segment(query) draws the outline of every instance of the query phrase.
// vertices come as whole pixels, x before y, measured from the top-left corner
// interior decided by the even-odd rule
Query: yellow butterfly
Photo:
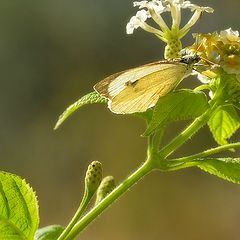
[[[159,98],[165,95],[175,88],[180,82],[182,80],[192,73],[194,64],[200,61],[200,57],[197,55],[192,56],[186,56],[179,59],[173,60],[159,61],[144,65],[124,71],[112,75],[104,79],[95,85],[94,88],[100,95],[108,99],[108,106],[111,111],[118,114],[128,114],[138,112],[143,112],[152,107],[156,104]]]

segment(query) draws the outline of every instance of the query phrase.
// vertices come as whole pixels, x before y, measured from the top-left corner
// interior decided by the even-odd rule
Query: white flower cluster
[[[227,29],[219,32],[218,34],[217,32],[205,34],[195,34],[196,40],[196,44],[190,47],[193,52],[197,52],[201,57],[202,59],[206,59],[214,64],[212,70],[207,72],[210,73],[210,79],[215,78],[214,73],[216,71],[216,75],[219,68],[222,68],[227,74],[231,74],[235,75],[237,80],[240,81],[240,37],[238,31],[234,31],[230,28]],[[198,78],[201,80],[203,78]]]
[[[145,30],[154,34],[167,43],[167,36],[171,33],[177,34],[178,38],[181,39],[197,21],[201,15],[204,11],[209,13],[213,13],[213,9],[209,7],[201,7],[195,4],[193,4],[189,1],[179,0],[154,0],[150,1],[142,1],[133,3],[134,7],[139,7],[140,10],[136,13],[136,15],[131,18],[127,25],[126,29],[128,34],[133,34],[134,30],[140,27]],[[181,9],[189,9],[194,12],[192,16],[184,27],[180,29],[181,15]],[[172,26],[170,29],[167,25],[161,15],[161,14],[165,12],[170,12],[172,17]],[[151,18],[159,25],[160,29],[155,28],[146,23],[148,18]]]
[[[240,40],[239,33],[238,31],[234,31],[230,28],[227,29],[222,31],[221,30],[220,35],[221,41],[225,43],[226,44],[227,44],[234,42],[238,42],[236,43],[240,44]]]
[[[222,67],[224,70],[226,72],[230,74],[236,74],[237,79],[240,81],[240,40],[239,33],[238,31],[234,31],[230,28],[220,32],[220,38],[223,43],[232,45],[232,46],[228,51],[230,50],[232,52],[229,54],[225,54],[221,63]]]

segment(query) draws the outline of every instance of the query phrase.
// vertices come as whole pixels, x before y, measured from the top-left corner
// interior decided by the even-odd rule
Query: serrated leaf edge
[[[240,180],[237,180],[237,181],[232,178],[231,178],[227,176],[221,172],[220,171],[216,171],[215,167],[214,170],[214,171],[216,174],[213,173],[208,171],[201,166],[199,165],[197,165],[197,167],[204,171],[205,172],[206,172],[211,175],[216,176],[224,180],[228,180],[230,182],[240,184]]]
[[[166,113],[167,116],[166,117],[163,121],[156,123],[158,124],[153,124],[156,125],[153,129],[152,127],[150,132],[149,128],[150,129],[151,122],[149,126],[143,134],[143,136],[148,136],[150,135],[156,130],[163,125],[166,124],[167,121],[175,122],[181,120],[187,120],[196,117],[200,116],[202,114],[192,115],[191,114],[180,117],[174,118],[174,119],[170,117],[169,116],[173,110],[177,108],[184,100],[184,97],[182,97],[182,99],[173,106],[168,112],[163,112],[163,114]],[[181,93],[182,92],[186,92],[191,94],[195,93],[204,94],[205,98],[206,98],[205,94],[203,92],[199,91],[195,91],[191,90],[191,91],[187,89],[181,89],[183,90],[178,90],[173,92],[173,94]],[[206,106],[210,107],[209,106],[208,102],[206,100]],[[151,120],[152,122],[154,115],[154,111],[153,113],[152,120]]]
[[[29,218],[31,221],[31,226],[29,227],[32,227],[33,221],[32,223],[32,218],[28,208],[25,200],[19,188],[19,186],[16,182],[15,178],[19,178],[19,181],[20,179],[22,183],[24,183],[26,188],[31,191],[34,196],[35,199],[34,200],[36,204],[37,218],[36,229],[33,229],[34,231],[35,232],[31,231],[28,233],[32,235],[31,236],[25,236],[25,234],[9,220],[4,218],[0,216],[0,220],[1,219],[5,222],[6,222],[14,228],[21,236],[24,239],[28,240],[29,238],[30,237],[34,237],[35,233],[37,230],[39,223],[39,208],[38,199],[36,195],[36,193],[30,185],[30,184],[27,183],[25,179],[15,174],[2,171],[0,171],[0,174],[3,174],[9,176],[13,180],[20,195],[23,199],[24,204],[24,208],[27,208],[27,212],[30,217]],[[9,207],[9,206],[6,196],[5,198],[5,193],[3,190],[2,186],[2,182],[0,180],[0,185],[2,194],[3,194],[6,201],[6,204],[8,208],[8,212],[12,211],[11,210]]]
[[[88,104],[99,103],[106,103],[107,101],[107,99],[103,97],[96,92],[91,92],[83,96],[75,102],[66,108],[64,112],[60,115],[56,124],[54,128],[54,130],[58,129],[67,118],[68,118],[81,107]],[[99,97],[99,99],[94,101],[93,99],[84,102],[84,99],[91,95],[95,94],[96,96],[94,97]]]

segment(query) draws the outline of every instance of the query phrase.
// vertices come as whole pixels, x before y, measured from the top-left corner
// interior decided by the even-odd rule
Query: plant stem
[[[78,221],[64,240],[71,240],[73,239],[98,216],[109,206],[124,193],[131,187],[135,184],[143,177],[147,174],[154,168],[151,160],[149,159],[142,165],[131,175],[118,186],[108,195],[98,204],[91,209],[79,222]]]
[[[202,127],[206,124],[209,119],[211,115],[216,109],[218,106],[219,105],[215,104],[213,106],[209,108],[206,112],[199,117],[194,120],[183,132],[176,137],[166,146],[159,151],[159,155],[160,154],[162,159],[164,159],[171,154],[190,138],[194,134]]]
[[[79,207],[74,216],[71,220],[67,227],[64,230],[58,238],[57,240],[64,240],[73,227],[77,222],[84,211],[85,210],[93,195],[94,194],[89,194],[89,192],[85,187],[85,190],[84,195]]]
[[[189,162],[198,158],[202,158],[211,155],[224,151],[235,148],[240,148],[240,142],[236,143],[233,143],[221,146],[207,150],[197,154],[192,155],[185,157],[175,159],[171,159],[168,161],[174,161],[185,162]]]
[[[159,149],[162,138],[164,133],[165,127],[161,128],[163,129],[157,131],[154,136],[153,142],[153,146],[155,149]]]

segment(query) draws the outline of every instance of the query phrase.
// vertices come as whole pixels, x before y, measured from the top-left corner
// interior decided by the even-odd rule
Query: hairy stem
[[[147,160],[147,161],[142,165],[131,175],[118,186],[108,195],[98,204],[91,209],[88,213],[77,222],[65,239],[66,240],[71,240],[73,239],[98,216],[109,206],[124,193],[135,184],[143,177],[147,174],[154,168],[152,162]]]
[[[76,212],[74,216],[68,225],[61,234],[58,238],[57,240],[64,240],[68,234],[77,222],[84,211],[89,203],[93,195],[94,194],[89,194],[89,192],[86,188],[84,194],[84,195],[79,207]]]

